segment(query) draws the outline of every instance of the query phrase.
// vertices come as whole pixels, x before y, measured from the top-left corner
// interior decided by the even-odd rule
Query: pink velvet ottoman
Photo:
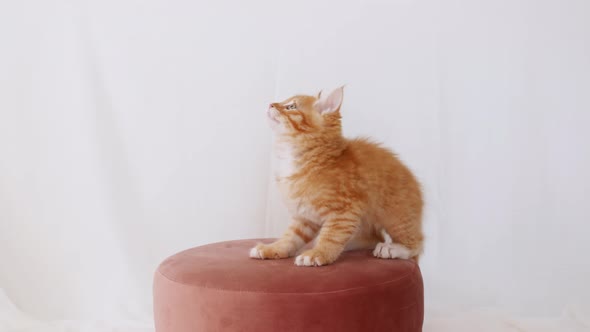
[[[271,243],[272,239],[260,240],[253,239],[216,243],[198,247],[181,252],[166,259],[156,271],[154,282],[154,304],[156,332],[205,332],[228,331],[283,332],[335,331],[342,332],[394,331],[407,332],[421,331],[423,320],[423,286],[420,270],[415,262],[407,260],[386,260],[374,258],[369,250],[345,252],[335,264],[321,267],[298,267],[293,264],[293,259],[271,260],[256,260],[248,257],[249,249],[259,242]]]

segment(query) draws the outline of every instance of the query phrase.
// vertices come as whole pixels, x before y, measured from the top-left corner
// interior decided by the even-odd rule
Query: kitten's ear
[[[320,114],[329,113],[339,111],[343,98],[343,90],[344,86],[338,88],[331,92],[328,96],[324,98],[320,98],[316,103],[316,107]]]

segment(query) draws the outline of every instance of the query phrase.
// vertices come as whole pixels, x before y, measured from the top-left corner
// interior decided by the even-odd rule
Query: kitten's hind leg
[[[378,243],[382,242],[382,237],[378,231],[374,227],[371,223],[362,222],[358,230],[354,235],[348,242],[345,247],[345,251],[358,250],[374,249]]]
[[[280,239],[270,244],[259,244],[250,250],[250,257],[258,259],[277,259],[290,257],[295,255],[296,252],[315,237],[320,228],[320,226],[308,220],[299,218],[294,218],[292,223],[288,229]]]
[[[375,257],[387,259],[397,259],[395,258],[404,259],[408,259],[417,256],[418,253],[403,245],[398,243],[394,243],[390,235],[382,228],[381,232],[385,242],[378,243],[374,249],[373,254]]]

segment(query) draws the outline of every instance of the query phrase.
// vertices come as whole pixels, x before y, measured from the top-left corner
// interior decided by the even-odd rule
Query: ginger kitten
[[[315,246],[296,257],[295,264],[299,266],[320,266],[333,263],[345,249],[374,248],[373,255],[380,258],[418,259],[423,247],[422,221],[422,210],[423,204],[420,186],[410,170],[390,151],[365,139],[347,139],[342,136],[340,109],[343,97],[343,87],[334,90],[327,97],[298,95],[279,103],[271,103],[267,114],[276,138],[275,151],[278,162],[276,181],[292,217],[292,224],[280,239],[270,244],[259,244],[250,250],[250,258],[273,259],[292,257],[307,243],[317,237]]]

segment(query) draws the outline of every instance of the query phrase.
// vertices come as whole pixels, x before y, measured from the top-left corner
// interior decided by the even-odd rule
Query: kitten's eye
[[[293,103],[286,106],[287,111],[288,110],[292,110],[297,108],[295,103]]]

